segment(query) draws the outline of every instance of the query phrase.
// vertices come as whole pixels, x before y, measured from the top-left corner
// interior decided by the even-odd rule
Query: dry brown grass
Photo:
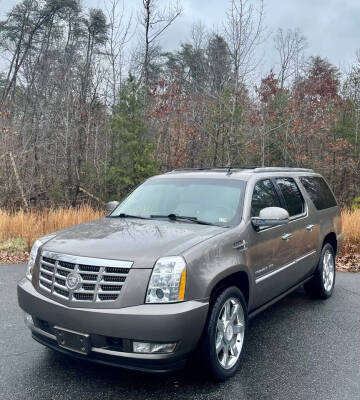
[[[10,213],[4,210],[0,210],[0,243],[14,239],[24,239],[26,250],[29,251],[35,239],[47,234],[67,227],[102,217],[106,212],[94,209],[86,205],[76,208],[67,208],[51,209],[47,210],[26,212],[21,210],[15,213]]]
[[[342,271],[353,272],[360,272],[360,209],[354,211],[346,210],[342,210],[342,220],[344,236],[344,245],[340,253],[337,258],[337,269]]]
[[[345,240],[344,243],[344,251],[353,250],[357,250],[360,254],[360,209],[354,211],[348,210],[342,210],[342,226]]]
[[[87,205],[76,208],[63,208],[29,212],[19,211],[15,213],[10,213],[0,209],[0,251],[13,252],[29,251],[35,239],[42,236],[60,229],[102,217],[105,213],[105,211],[94,209]],[[343,230],[345,238],[344,247],[342,255],[347,257],[356,255],[360,258],[360,209],[355,211],[345,210],[342,213]]]

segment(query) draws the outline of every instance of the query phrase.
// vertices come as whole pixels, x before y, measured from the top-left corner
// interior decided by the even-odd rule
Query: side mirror
[[[289,222],[289,215],[288,211],[283,208],[277,207],[267,207],[260,210],[259,217],[251,217],[251,221],[255,228],[265,227],[272,226],[283,225]]]
[[[119,202],[117,201],[111,201],[107,203],[106,204],[106,211],[109,213],[113,211],[119,204]]]

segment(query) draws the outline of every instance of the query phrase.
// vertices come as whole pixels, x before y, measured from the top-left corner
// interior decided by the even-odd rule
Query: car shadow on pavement
[[[236,398],[266,398],[266,391],[274,385],[281,383],[285,376],[299,373],[296,360],[297,353],[307,339],[307,335],[312,332],[311,325],[305,315],[314,311],[314,302],[305,295],[303,289],[299,289],[251,320],[249,330],[247,347],[239,370],[235,377],[224,383],[213,382],[203,374],[202,370],[192,363],[184,370],[176,373],[166,374],[149,374],[96,364],[66,356],[48,349],[44,350],[44,359],[40,367],[45,375],[56,385],[61,382],[71,388],[73,397],[87,393],[94,399],[153,399],[172,397],[183,398],[231,398],[236,391]],[[303,358],[301,362],[301,367],[312,362]],[[323,302],[316,301],[315,306],[323,307]],[[56,375],[56,380],[51,378],[52,373]]]

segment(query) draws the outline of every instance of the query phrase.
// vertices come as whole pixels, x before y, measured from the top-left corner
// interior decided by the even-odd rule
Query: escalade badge
[[[81,277],[78,273],[74,272],[71,272],[71,273],[67,275],[66,281],[66,285],[69,290],[74,290],[78,289],[81,285]]]

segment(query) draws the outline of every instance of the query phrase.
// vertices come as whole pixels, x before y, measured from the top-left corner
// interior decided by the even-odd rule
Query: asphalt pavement
[[[175,374],[165,375],[151,375],[98,365],[64,356],[44,347],[33,340],[28,329],[23,325],[23,314],[17,304],[16,282],[24,276],[25,265],[0,265],[0,400],[74,399],[78,400],[155,399],[208,399],[305,400],[360,399],[360,274],[337,273],[336,288],[331,299],[324,301],[312,300],[300,289],[251,320],[248,344],[241,368],[235,377],[224,383],[214,383],[207,379],[194,367]]]

